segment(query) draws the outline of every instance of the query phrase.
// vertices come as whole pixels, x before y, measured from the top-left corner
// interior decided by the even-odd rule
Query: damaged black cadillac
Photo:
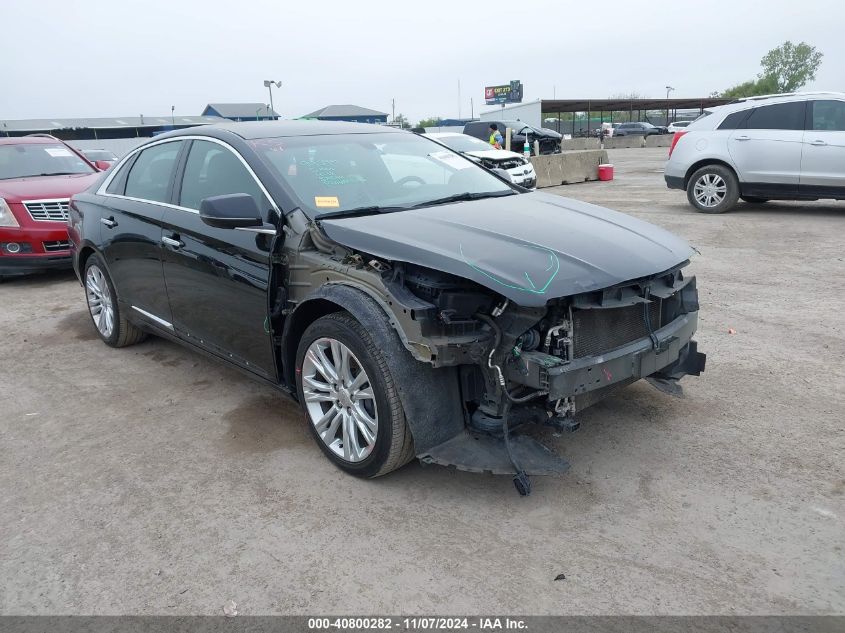
[[[319,447],[332,462],[348,473],[369,478],[385,474],[414,459],[470,471],[512,475],[521,495],[530,492],[530,475],[563,473],[569,464],[543,444],[543,430],[576,431],[579,411],[642,377],[664,392],[679,394],[681,377],[701,374],[706,360],[693,339],[699,309],[695,278],[684,273],[693,249],[677,236],[630,216],[555,195],[527,191],[445,147],[418,135],[375,125],[297,121],[276,121],[205,126],[162,134],[128,154],[87,191],[72,198],[68,223],[75,270],[82,284],[93,325],[103,342],[117,348],[141,341],[148,334],[165,337],[227,363],[286,392],[299,401]]]

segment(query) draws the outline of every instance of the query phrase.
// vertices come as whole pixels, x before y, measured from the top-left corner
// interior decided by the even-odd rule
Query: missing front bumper
[[[697,325],[697,311],[681,316],[655,332],[654,340],[647,337],[633,342],[607,353],[578,359],[566,363],[553,356],[537,353],[526,353],[515,363],[508,364],[507,379],[530,388],[548,391],[550,401],[581,395],[617,384],[661,373],[676,380],[686,374],[698,375],[703,371],[706,357],[697,351],[697,344],[691,340]]]

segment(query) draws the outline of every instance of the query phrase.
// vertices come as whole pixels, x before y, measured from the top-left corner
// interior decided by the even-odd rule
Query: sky
[[[118,116],[169,116],[172,105],[177,115],[199,115],[208,102],[269,102],[263,79],[281,80],[284,84],[272,94],[275,108],[284,118],[301,116],[330,104],[354,104],[386,112],[406,115],[413,124],[427,116],[456,117],[493,109],[483,104],[484,86],[523,81],[526,101],[542,98],[603,98],[635,92],[644,97],[665,97],[667,84],[675,87],[672,97],[700,97],[755,77],[761,56],[785,40],[806,41],[825,54],[817,79],[804,89],[845,91],[845,3],[841,0],[791,0],[623,1],[487,0],[366,1],[204,0],[0,0],[0,119]]]

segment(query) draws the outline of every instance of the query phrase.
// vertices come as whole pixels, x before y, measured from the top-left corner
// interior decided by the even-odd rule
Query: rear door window
[[[131,168],[127,176],[125,192],[125,196],[155,202],[169,202],[170,196],[170,187],[178,155],[182,145],[183,141],[175,141],[160,144],[141,151]]]
[[[811,102],[812,112],[812,130],[817,131],[845,131],[845,102],[833,100],[820,100]]]
[[[745,129],[788,130],[804,130],[804,123],[806,102],[791,102],[758,107],[754,109],[745,123]]]

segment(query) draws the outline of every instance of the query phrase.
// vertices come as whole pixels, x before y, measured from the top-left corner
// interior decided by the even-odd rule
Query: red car
[[[45,135],[39,136],[0,138],[0,277],[23,274],[54,268],[67,268],[71,266],[67,229],[69,197],[86,189],[99,178],[101,166],[91,162],[60,140]]]

